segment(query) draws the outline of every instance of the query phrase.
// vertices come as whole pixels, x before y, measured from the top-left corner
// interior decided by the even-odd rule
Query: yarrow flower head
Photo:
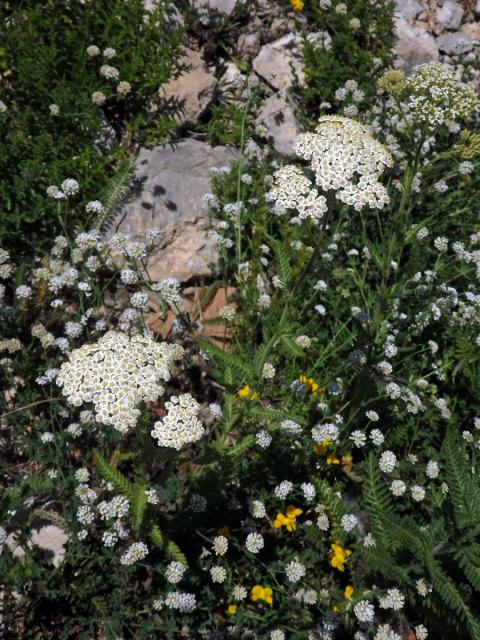
[[[337,199],[360,210],[366,206],[382,209],[389,201],[389,197],[379,178],[385,168],[393,165],[393,159],[384,146],[374,138],[368,127],[347,117],[336,115],[321,117],[315,131],[299,135],[294,145],[294,151],[300,158],[309,162],[317,186],[324,192],[334,191]],[[310,179],[297,166],[287,165],[274,174],[275,186],[267,195],[268,199],[275,202],[274,209],[275,213],[282,213],[289,209],[296,209],[299,218],[321,218],[327,209],[325,196],[320,195]]]
[[[193,611],[196,607],[196,596],[190,593],[174,592],[169,592],[165,598],[165,606],[171,609],[177,610],[183,613],[187,613]]]
[[[171,584],[175,584],[181,581],[185,572],[185,567],[181,563],[176,561],[171,561],[166,569],[165,574],[167,579]]]
[[[138,561],[143,559],[147,556],[148,552],[148,548],[145,543],[141,542],[136,542],[138,543],[133,543],[121,557],[120,562],[123,565],[131,565]]]
[[[80,406],[87,401],[93,403],[98,421],[104,424],[113,426],[123,434],[135,425],[141,412],[137,407],[142,401],[154,401],[165,392],[159,381],[167,381],[171,378],[170,367],[173,362],[183,356],[183,349],[179,346],[156,342],[150,338],[137,335],[132,337],[116,331],[109,331],[94,344],[87,344],[71,352],[69,361],[63,363],[57,376],[57,382],[70,403],[75,406]]]
[[[201,422],[197,416],[200,406],[196,400],[189,394],[183,394],[179,396],[172,396],[166,404],[167,414],[163,419],[155,423],[154,428],[150,433],[157,441],[159,446],[170,447],[178,450],[186,445],[197,441],[202,438],[205,430]]]
[[[308,177],[304,175],[301,169],[293,165],[286,165],[274,173],[274,186],[271,191],[267,193],[267,200],[274,202],[273,210],[276,215],[284,215],[289,209],[294,210],[300,219],[321,219],[328,209],[326,199],[323,195],[320,195]]]
[[[449,121],[460,119],[467,119],[473,117],[479,108],[479,100],[474,90],[456,77],[454,69],[450,66],[436,61],[418,66],[415,73],[406,80],[406,89],[409,94],[409,107],[415,123],[427,124],[431,129],[442,125]]]

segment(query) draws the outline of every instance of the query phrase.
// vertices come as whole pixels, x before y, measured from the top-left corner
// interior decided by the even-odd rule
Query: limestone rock
[[[273,87],[277,89],[285,89],[290,88],[293,84],[296,75],[301,85],[304,81],[304,73],[302,64],[294,50],[300,46],[300,36],[295,33],[291,33],[273,42],[264,45],[253,61],[253,68],[256,73],[265,80]]]
[[[284,92],[280,92],[275,94],[267,99],[256,120],[256,125],[263,125],[267,130],[266,135],[270,138],[271,136],[274,149],[284,155],[293,155],[293,151],[292,146],[295,139],[301,131],[296,119],[293,105]]]
[[[465,12],[462,6],[454,0],[445,0],[443,6],[437,11],[436,18],[437,22],[442,28],[450,30],[457,30],[460,26]]]
[[[37,530],[33,529],[31,537],[31,542],[46,552],[54,565],[57,566],[62,562],[65,556],[65,546],[68,540],[68,535],[62,529],[55,525],[50,524],[41,527]]]
[[[470,38],[466,33],[460,31],[458,32],[450,33],[442,35],[437,38],[437,43],[440,51],[449,55],[458,55],[459,53],[463,53],[471,51],[473,47],[473,43]]]
[[[226,66],[223,74],[220,80],[220,84],[225,86],[225,88],[230,89],[234,88],[239,90],[243,85],[245,81],[245,77],[235,63],[229,62]]]
[[[257,29],[257,31],[250,33],[240,35],[238,39],[237,45],[237,49],[238,55],[242,57],[247,60],[251,60],[259,53],[261,45],[261,40],[260,33]]]
[[[417,0],[396,0],[396,11],[404,18],[408,20],[414,19],[422,12],[422,7]]]
[[[207,8],[214,9],[229,16],[235,10],[238,0],[193,0],[192,4],[196,7],[202,7]]]
[[[476,21],[477,22],[472,22],[466,23],[462,25],[461,30],[464,33],[472,40],[480,40],[480,22]]]
[[[151,277],[155,280],[173,277],[182,282],[212,274],[209,265],[217,260],[217,252],[214,243],[208,238],[205,227],[209,210],[203,196],[210,191],[211,168],[229,165],[238,158],[238,151],[222,146],[211,147],[208,143],[189,138],[182,140],[175,145],[158,146],[151,149],[141,149],[136,163],[135,182],[139,185],[137,198],[125,205],[108,232],[109,237],[117,231],[128,233],[133,239],[144,240],[147,230],[158,230],[162,233],[161,249],[150,258],[148,266]]]
[[[200,53],[189,49],[179,62],[185,69],[178,77],[171,80],[160,89],[161,95],[167,100],[171,100],[178,104],[180,113],[176,116],[180,125],[195,124],[210,103],[216,83],[215,75],[207,67]]]
[[[394,50],[395,54],[395,67],[408,71],[417,65],[438,59],[439,53],[437,43],[434,37],[423,29],[419,27],[412,26],[403,17],[397,17],[396,22],[396,28],[397,42]]]

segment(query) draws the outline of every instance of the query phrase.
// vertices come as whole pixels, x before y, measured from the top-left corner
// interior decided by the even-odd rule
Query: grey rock
[[[230,89],[234,88],[237,89],[241,88],[246,80],[245,77],[235,63],[229,62],[226,66],[223,74],[220,80],[220,84],[225,86],[225,88]]]
[[[273,87],[277,89],[285,89],[290,88],[293,84],[296,76],[301,85],[304,81],[304,75],[303,66],[295,50],[298,50],[301,44],[301,39],[299,35],[295,33],[291,33],[273,42],[264,45],[253,61],[253,68],[256,73],[265,80]]]
[[[396,11],[404,18],[408,20],[414,19],[422,12],[422,7],[417,0],[396,0]]]
[[[471,51],[473,48],[473,43],[469,36],[465,33],[460,31],[460,32],[449,33],[442,35],[437,38],[437,43],[440,51],[449,55],[457,55],[461,53],[465,53]]]
[[[135,180],[138,185],[138,195],[118,214],[117,221],[108,231],[107,237],[118,231],[129,234],[133,239],[144,240],[147,230],[159,230],[162,235],[162,248],[150,258],[148,266],[151,277],[155,280],[173,277],[182,282],[211,274],[210,264],[217,260],[217,251],[213,242],[209,239],[205,228],[209,211],[203,195],[210,191],[211,168],[229,165],[239,157],[238,151],[222,146],[211,147],[208,143],[192,139],[184,139],[174,146],[157,146],[151,149],[141,149],[136,163]]]
[[[256,56],[260,50],[261,46],[261,40],[260,31],[240,35],[237,44],[237,49],[238,55],[248,60],[252,60]]]
[[[461,31],[467,35],[473,41],[480,41],[480,24],[479,20],[474,22],[464,23],[461,27]]]
[[[179,109],[176,119],[180,125],[195,124],[210,103],[216,83],[215,75],[207,67],[200,53],[189,49],[180,60],[180,64],[185,66],[185,70],[178,77],[171,80],[160,89],[161,96],[167,101],[171,100],[178,103]]]
[[[407,71],[420,64],[432,61],[438,59],[439,55],[439,50],[435,38],[422,28],[410,25],[406,19],[398,16],[395,21],[397,40],[394,51],[395,55],[394,67]]]
[[[68,535],[62,529],[55,525],[51,524],[40,527],[38,530],[32,530],[31,540],[32,544],[36,545],[46,552],[55,566],[58,566],[63,560],[65,556],[65,546],[68,540]]]
[[[274,149],[284,155],[292,155],[293,151],[292,146],[295,139],[301,131],[295,116],[294,106],[287,96],[285,92],[280,92],[275,94],[267,99],[257,118],[256,123],[257,126],[262,125],[266,128],[267,137],[271,137]]]
[[[437,11],[436,18],[437,22],[443,29],[454,30],[459,29],[465,12],[462,6],[454,0],[445,0],[443,6]]]
[[[22,557],[26,555],[27,550],[33,546],[37,546],[43,551],[45,555],[55,566],[59,566],[65,557],[65,547],[68,540],[68,535],[63,529],[55,525],[42,523],[32,527],[32,531],[30,539],[25,546],[20,545],[18,531],[11,532],[5,540],[5,545],[15,557]]]
[[[193,0],[192,3],[194,7],[202,7],[207,8],[214,9],[229,16],[235,10],[238,0]]]

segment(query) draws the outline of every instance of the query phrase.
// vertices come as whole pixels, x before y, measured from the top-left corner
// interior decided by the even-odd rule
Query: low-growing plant
[[[1,19],[5,22],[3,47],[0,51],[0,70],[3,86],[0,119],[0,133],[2,140],[0,197],[2,204],[0,240],[14,251],[32,253],[32,246],[40,247],[51,234],[52,226],[60,232],[57,219],[46,193],[47,188],[67,176],[75,175],[82,185],[83,204],[102,195],[118,165],[123,163],[138,141],[165,140],[175,127],[172,117],[174,105],[167,105],[157,91],[177,69],[176,57],[183,33],[173,20],[169,3],[160,0],[151,11],[146,11],[142,0],[105,2],[94,0],[82,2],[55,1],[46,2],[6,3]],[[74,221],[82,224],[85,220],[81,205]]]

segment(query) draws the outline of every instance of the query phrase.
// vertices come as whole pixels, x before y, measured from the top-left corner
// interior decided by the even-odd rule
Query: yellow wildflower
[[[330,562],[331,566],[344,573],[345,569],[344,564],[346,560],[351,554],[351,550],[342,548],[342,546],[338,543],[332,543],[331,548],[333,552]]]
[[[261,585],[255,585],[251,591],[251,601],[256,602],[262,600],[271,605],[273,604],[273,593],[272,589],[268,587],[264,587]]]
[[[228,605],[227,613],[230,615],[235,615],[237,612],[237,605],[235,604],[232,604]]]
[[[313,394],[318,395],[322,395],[325,393],[325,389],[318,384],[314,379],[310,377],[310,378],[302,374],[299,378],[300,382],[301,382],[310,389]]]
[[[258,398],[259,398],[259,394],[251,389],[250,385],[245,385],[242,389],[238,391],[238,392],[237,396],[243,399],[254,400]]]
[[[347,585],[345,588],[344,593],[344,597],[347,599],[351,599],[353,592],[353,586],[351,585]]]
[[[304,512],[300,509],[292,505],[288,505],[286,511],[286,515],[278,513],[276,518],[274,522],[274,527],[279,528],[285,526],[289,532],[296,530],[296,517]]]
[[[326,458],[326,463],[330,465],[333,464],[340,464],[340,460],[337,456],[331,455]]]
[[[303,0],[291,0],[291,4],[294,10],[297,11],[302,11],[304,7],[304,3]]]
[[[313,446],[315,453],[321,455],[325,454],[329,446],[331,446],[332,442],[332,441],[328,440],[324,440],[319,444],[314,444]]]

